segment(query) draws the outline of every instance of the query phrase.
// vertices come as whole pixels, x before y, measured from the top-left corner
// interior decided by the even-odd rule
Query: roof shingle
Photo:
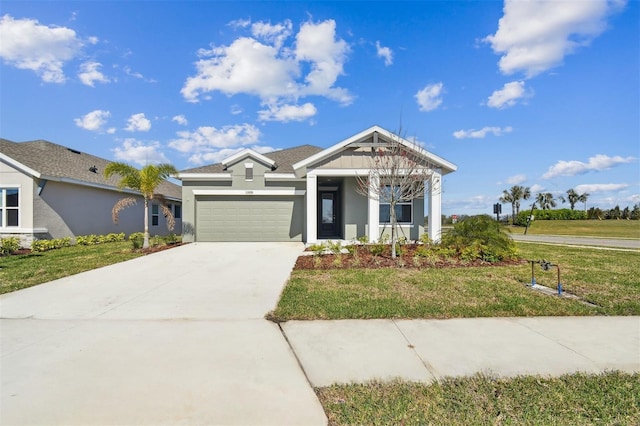
[[[70,179],[91,184],[103,185],[117,189],[119,177],[115,175],[106,180],[103,174],[106,167],[111,161],[62,146],[48,141],[40,140],[19,143],[0,138],[0,153],[5,155],[39,173],[44,177],[61,178]],[[181,199],[181,186],[165,181],[158,188],[158,192],[167,197]],[[91,171],[95,166],[95,172]]]

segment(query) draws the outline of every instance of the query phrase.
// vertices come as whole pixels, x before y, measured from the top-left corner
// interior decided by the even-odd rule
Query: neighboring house
[[[144,199],[137,191],[121,190],[116,187],[120,178],[117,174],[106,180],[102,172],[110,161],[46,141],[16,142],[0,139],[0,237],[19,236],[27,247],[33,239],[47,239],[96,234],[143,232]],[[165,181],[157,190],[165,197],[176,217],[175,233],[181,233],[181,186]],[[158,204],[150,207],[149,231],[151,235],[163,235],[168,233],[164,216]],[[119,199],[130,195],[138,195],[136,205],[127,208],[121,212],[118,224],[113,223],[111,212],[114,205]]]
[[[377,241],[382,233],[389,231],[389,207],[381,206],[378,200],[357,193],[357,176],[368,176],[372,147],[385,145],[393,137],[392,133],[382,128],[374,126],[326,149],[308,145],[262,154],[247,148],[217,164],[181,171],[178,177],[182,182],[183,217],[183,241],[300,241],[312,243],[325,239],[349,240],[364,236],[370,241]],[[412,144],[401,138],[402,143],[414,150],[433,171],[432,182],[426,194],[428,201],[428,235],[434,240],[439,240],[441,232],[441,189],[442,176],[457,170],[455,165]],[[402,208],[403,213],[399,219],[402,231],[408,239],[417,240],[424,231],[425,199],[417,199]]]

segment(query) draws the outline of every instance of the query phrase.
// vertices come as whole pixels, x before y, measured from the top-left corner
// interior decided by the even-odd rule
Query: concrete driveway
[[[195,243],[0,296],[1,380],[0,424],[258,424],[297,425],[327,424],[324,412],[278,327],[263,319],[264,314],[274,308],[296,258],[303,249],[302,243]]]

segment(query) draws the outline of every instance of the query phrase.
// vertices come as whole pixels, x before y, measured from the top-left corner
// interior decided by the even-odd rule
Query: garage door
[[[196,198],[196,241],[302,241],[302,235],[304,212],[304,196],[207,196]]]

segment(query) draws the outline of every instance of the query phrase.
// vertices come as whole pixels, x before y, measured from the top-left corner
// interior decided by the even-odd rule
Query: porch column
[[[441,237],[441,176],[440,172],[434,170],[431,180],[431,185],[429,185],[428,196],[428,237],[434,242],[440,241]]]
[[[306,243],[317,243],[317,176],[308,174],[306,180]]]
[[[369,182],[368,211],[368,230],[369,242],[374,243],[380,238],[379,221],[379,199],[378,195],[379,177],[370,175]]]

